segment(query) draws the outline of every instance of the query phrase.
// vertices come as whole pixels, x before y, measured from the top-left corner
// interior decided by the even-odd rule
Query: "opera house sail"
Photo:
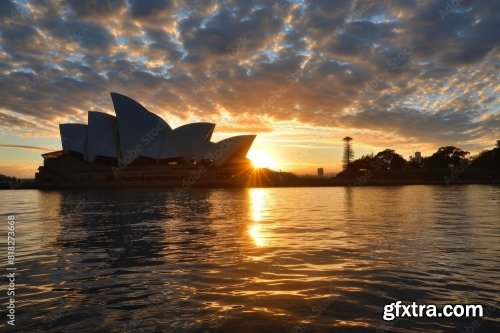
[[[59,124],[62,146],[62,150],[43,154],[44,162],[35,175],[36,184],[40,187],[102,186],[107,187],[140,186],[183,187],[194,186],[240,185],[244,183],[251,170],[251,164],[246,155],[255,139],[255,135],[244,135],[236,136],[217,142],[212,142],[211,138],[216,124],[205,122],[191,123],[173,129],[160,117],[129,97],[112,92],[111,96],[116,116],[96,111],[89,111],[87,124]]]

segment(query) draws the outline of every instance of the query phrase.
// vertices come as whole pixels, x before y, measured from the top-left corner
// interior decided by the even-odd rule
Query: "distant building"
[[[415,152],[415,156],[414,158],[417,163],[421,163],[422,161],[422,157],[421,152]]]
[[[322,168],[318,168],[317,171],[317,175],[320,179],[321,178],[324,176],[324,169]]]

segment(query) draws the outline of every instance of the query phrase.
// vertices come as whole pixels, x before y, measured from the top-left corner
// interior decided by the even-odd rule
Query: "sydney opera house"
[[[105,113],[93,111],[88,111],[88,124],[67,123],[59,125],[62,144],[62,150],[43,154],[44,162],[39,168],[35,178],[38,187],[83,186],[104,186],[108,187],[135,186],[149,186],[182,187],[202,185],[227,185],[244,183],[251,170],[251,165],[246,155],[255,139],[255,135],[244,135],[236,136],[217,142],[212,142],[211,137],[216,124],[205,122],[191,123],[172,129],[164,120],[129,97],[116,93],[111,94],[116,116]]]

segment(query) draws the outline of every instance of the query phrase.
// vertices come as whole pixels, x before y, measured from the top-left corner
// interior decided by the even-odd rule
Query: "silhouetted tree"
[[[452,168],[464,163],[467,163],[467,155],[469,155],[469,152],[460,149],[452,146],[447,146],[445,147],[440,147],[437,152],[430,156],[424,159],[424,167],[429,168]]]
[[[496,144],[496,148],[489,150],[482,151],[479,155],[473,158],[471,165],[474,168],[498,169],[500,169],[500,140],[498,140]]]
[[[411,169],[420,169],[422,166],[421,161],[417,161],[415,158],[411,158],[410,161],[407,162],[407,167]]]
[[[380,170],[399,170],[406,165],[407,161],[400,155],[395,152],[395,150],[389,149],[385,149],[384,151],[380,152],[375,155],[376,165],[380,166]]]
[[[374,156],[373,154],[367,155],[363,155],[362,157],[350,162],[349,167],[349,171],[359,171],[368,170],[372,171],[393,170],[399,170],[407,165],[407,161],[400,155],[391,149],[387,149],[378,153]]]
[[[351,161],[353,160],[354,156],[354,150],[353,152],[351,141],[354,140],[350,137],[348,136],[343,138],[344,144],[343,163],[343,168],[345,171],[349,170]]]
[[[369,154],[371,155],[363,155],[362,157],[351,162],[349,166],[350,170],[357,170],[355,171],[364,170],[369,170],[372,163],[374,157],[373,154]]]

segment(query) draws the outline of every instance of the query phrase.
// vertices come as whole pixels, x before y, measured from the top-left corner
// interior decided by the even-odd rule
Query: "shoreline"
[[[440,185],[444,186],[459,185],[500,185],[500,179],[488,180],[458,180],[451,182],[447,182],[444,180],[394,180],[372,179],[360,182],[360,179],[346,179],[324,178],[300,179],[270,182],[258,184],[243,184],[239,183],[229,184],[225,183],[199,184],[193,184],[186,187],[161,184],[146,184],[142,183],[130,184],[110,184],[76,185],[72,184],[46,185],[41,186],[33,181],[28,181],[18,184],[12,185],[8,183],[0,184],[0,190],[18,190],[27,189],[50,190],[66,190],[89,189],[126,189],[145,188],[187,190],[205,188],[203,189],[228,188],[268,188],[291,187],[353,187],[376,186],[400,186],[423,185]]]

